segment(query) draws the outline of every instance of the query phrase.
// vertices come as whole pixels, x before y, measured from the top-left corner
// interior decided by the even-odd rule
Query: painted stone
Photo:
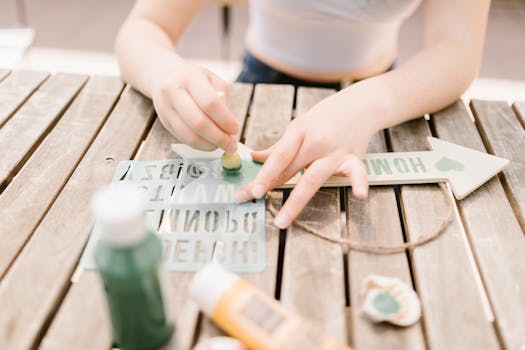
[[[369,275],[363,280],[361,294],[364,299],[361,309],[362,313],[366,316],[373,322],[388,322],[400,326],[408,326],[417,322],[421,315],[421,308],[419,300],[414,290],[400,279],[376,275]]]

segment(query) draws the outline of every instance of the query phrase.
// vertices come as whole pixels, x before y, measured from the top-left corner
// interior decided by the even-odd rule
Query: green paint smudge
[[[223,169],[222,173],[224,181],[231,183],[237,186],[243,185],[253,180],[256,176],[261,168],[262,165],[251,160],[244,160],[244,158],[241,162],[242,165],[240,169],[236,170],[229,170]]]
[[[442,157],[439,161],[435,163],[434,167],[438,170],[443,171],[449,171],[453,170],[458,171],[463,171],[465,166],[461,163],[455,160],[451,159],[447,157]]]
[[[374,297],[373,304],[376,309],[383,314],[387,315],[391,314],[395,314],[400,311],[400,306],[398,302],[393,295],[387,292],[380,292]]]

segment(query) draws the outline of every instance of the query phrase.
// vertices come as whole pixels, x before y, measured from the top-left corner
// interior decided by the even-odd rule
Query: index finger
[[[274,224],[281,229],[287,228],[295,219],[326,180],[329,177],[333,174],[339,165],[337,161],[334,157],[327,157],[316,160],[312,163],[304,173],[293,190],[274,220]]]
[[[262,198],[266,192],[270,190],[273,185],[277,184],[282,175],[296,156],[302,143],[302,137],[297,131],[287,131],[275,146],[263,165],[256,177],[253,181],[237,190],[235,197],[237,202],[241,202],[249,200],[253,198]]]
[[[209,80],[204,74],[196,74],[195,76],[188,80],[186,88],[200,109],[218,125],[224,131],[229,134],[236,134],[239,130],[239,124],[233,115],[219,96]]]

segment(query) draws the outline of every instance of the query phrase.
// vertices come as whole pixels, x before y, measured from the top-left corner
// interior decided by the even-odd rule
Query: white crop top
[[[250,0],[250,20],[247,36],[248,43],[273,61],[293,68],[314,72],[346,71],[361,68],[379,61],[390,52],[396,52],[399,28],[405,19],[411,15],[419,5],[422,0]]]

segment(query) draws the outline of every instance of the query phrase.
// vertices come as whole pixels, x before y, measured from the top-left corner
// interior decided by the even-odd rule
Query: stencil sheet
[[[146,207],[146,219],[148,228],[156,232],[163,243],[163,260],[168,271],[195,271],[214,258],[234,272],[259,272],[265,268],[265,206],[264,199],[238,204],[234,203],[233,194],[238,187],[253,180],[261,166],[251,160],[243,159],[240,171],[224,171],[218,158],[203,158],[201,159],[177,159],[150,161],[124,161],[119,163],[112,182],[131,181],[147,194],[148,201]],[[95,269],[94,252],[100,236],[99,228],[96,223],[81,260],[81,266],[86,269]]]

